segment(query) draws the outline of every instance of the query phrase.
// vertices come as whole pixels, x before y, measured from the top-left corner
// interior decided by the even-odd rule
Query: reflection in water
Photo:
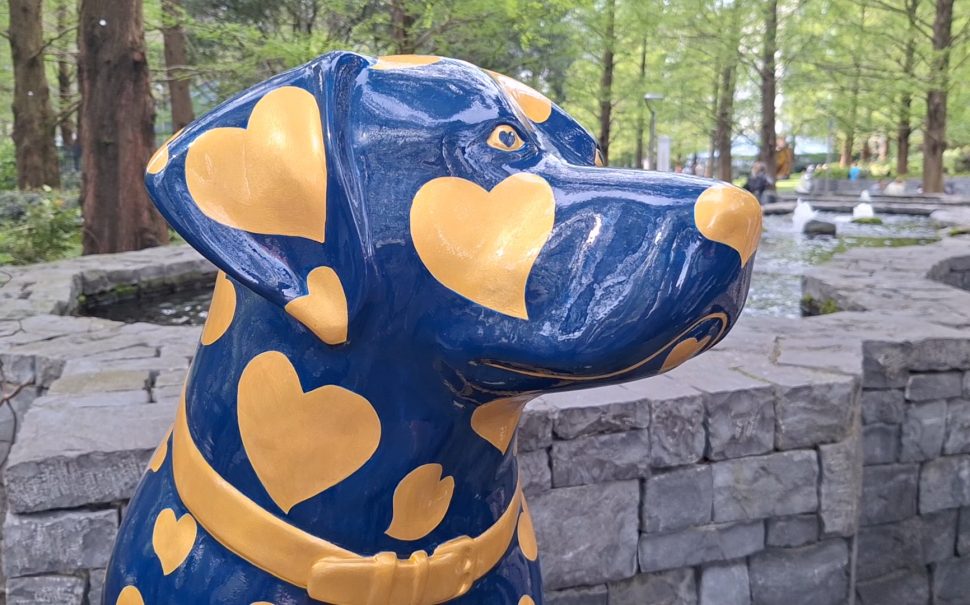
[[[838,223],[838,236],[814,238],[805,237],[794,225],[791,215],[773,215],[764,217],[764,233],[755,261],[753,278],[745,312],[754,315],[800,316],[801,276],[808,267],[824,262],[837,253],[856,247],[891,247],[929,243],[936,239],[935,231],[928,219],[921,217],[890,215],[881,215],[882,225],[850,223],[850,216],[821,212],[816,215],[818,219]],[[88,311],[93,315],[126,322],[140,321],[169,325],[202,325],[205,320],[211,295],[211,287],[200,290],[189,290],[151,298],[121,302]],[[808,207],[803,210],[806,214],[812,210]]]
[[[838,235],[834,237],[807,237],[794,227],[791,215],[765,215],[763,237],[756,256],[753,275],[745,313],[753,315],[800,316],[801,276],[809,267],[828,261],[833,255],[855,247],[894,247],[929,243],[936,240],[936,231],[926,217],[881,214],[882,224],[860,224],[848,222],[848,215],[820,212],[815,216],[819,220],[838,223]]]

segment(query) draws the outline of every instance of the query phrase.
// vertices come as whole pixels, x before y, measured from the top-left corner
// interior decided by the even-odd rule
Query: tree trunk
[[[416,48],[413,38],[412,31],[416,17],[408,13],[406,5],[406,0],[392,0],[389,7],[391,20],[391,37],[393,44],[394,53],[399,54],[412,54],[416,52]]]
[[[908,85],[915,80],[915,61],[917,26],[917,12],[920,0],[907,0],[906,9],[909,26],[904,54],[902,79],[907,83],[907,87],[901,95],[898,111],[896,176],[906,175],[908,171],[908,158],[910,150],[910,137],[912,133],[911,118],[911,113],[913,97]]]
[[[776,64],[775,56],[777,51],[778,0],[767,0],[765,12],[765,27],[761,74],[761,111],[762,117],[761,124],[760,151],[761,161],[765,164],[766,174],[772,188],[776,177],[776,122],[775,107],[777,91]]]
[[[843,141],[842,150],[840,156],[840,166],[844,168],[852,164],[852,158],[855,141],[854,131],[850,130],[844,134],[846,135]]]
[[[644,151],[643,143],[645,124],[644,108],[645,102],[641,99],[637,99],[637,118],[635,155],[636,159],[635,167],[638,169],[643,169]],[[646,70],[646,60],[647,40],[645,36],[642,40],[640,52],[639,85],[638,90],[640,95],[645,94]]]
[[[615,20],[616,0],[606,0],[606,30],[602,61],[602,69],[599,100],[599,118],[600,124],[599,143],[604,162],[609,163],[609,148],[611,133],[613,99],[612,90],[615,66]],[[651,170],[656,168],[652,165]]]
[[[57,67],[58,97],[58,108],[60,113],[59,128],[61,134],[62,148],[72,155],[75,141],[75,134],[73,117],[76,111],[71,108],[73,103],[71,62],[69,58],[71,51],[67,44],[63,44],[58,48]],[[57,9],[57,28],[59,33],[67,31],[69,24],[69,9],[67,0],[60,0]]]
[[[162,6],[164,25],[162,29],[166,67],[166,74],[171,101],[172,121],[172,129],[176,133],[195,119],[190,90],[190,79],[185,69],[188,63],[186,36],[182,25],[183,11],[180,0],[162,0]]]
[[[931,63],[931,84],[926,97],[927,114],[923,148],[923,191],[927,193],[944,192],[943,156],[946,146],[947,98],[949,68],[949,57],[952,41],[952,29],[954,0],[937,0],[935,17],[933,27],[933,55]]]
[[[731,183],[733,175],[732,140],[734,117],[733,113],[736,84],[736,62],[731,62],[721,71],[721,85],[716,125],[716,143],[718,156],[717,171],[717,178]]]
[[[721,68],[717,66],[714,76],[712,114],[714,117],[714,126],[710,131],[707,162],[705,162],[704,171],[704,176],[710,178],[714,176],[714,167],[715,157],[718,147],[718,120],[720,104]]]
[[[80,113],[80,133],[83,157],[82,205],[85,222],[82,241],[84,254],[133,250],[168,243],[167,224],[150,202],[143,184],[145,167],[154,147],[154,103],[150,90],[149,71],[145,49],[142,0],[82,0],[80,9],[78,74],[82,102]]]
[[[13,138],[15,147],[18,187],[22,189],[32,189],[44,186],[56,187],[60,185],[58,158],[54,139],[55,123],[49,97],[49,89],[45,73],[42,4],[39,0],[9,0],[9,11],[10,23],[17,26],[9,28],[9,40],[13,65],[14,95],[12,107],[14,116]]]

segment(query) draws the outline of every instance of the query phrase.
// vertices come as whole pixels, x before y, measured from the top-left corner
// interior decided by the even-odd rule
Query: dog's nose
[[[728,245],[739,253],[742,267],[746,264],[757,248],[760,241],[762,226],[762,212],[760,204],[752,194],[745,190],[726,184],[718,184],[704,190],[694,204],[694,218],[696,226],[703,236],[710,240]]]

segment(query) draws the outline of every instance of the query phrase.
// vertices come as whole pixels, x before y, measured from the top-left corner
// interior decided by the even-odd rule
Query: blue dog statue
[[[249,89],[184,129],[159,149],[148,165],[146,185],[156,205],[179,234],[220,269],[209,313],[171,432],[157,449],[124,517],[104,586],[104,605],[433,605],[534,605],[543,603],[537,543],[517,471],[515,433],[524,404],[541,392],[629,380],[664,372],[718,342],[734,324],[744,304],[761,229],[761,208],[751,195],[725,184],[694,177],[605,168],[593,137],[562,109],[518,81],[457,60],[427,56],[370,57],[336,51]]]

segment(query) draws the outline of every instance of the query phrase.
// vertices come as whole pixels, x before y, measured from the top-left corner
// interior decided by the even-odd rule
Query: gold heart
[[[168,450],[168,442],[174,429],[170,428],[161,442],[158,446],[150,459],[148,468],[153,472],[158,472],[166,458]]]
[[[218,271],[209,310],[202,332],[201,341],[202,345],[210,345],[217,341],[228,329],[233,319],[236,306],[236,292],[233,284],[229,280],[224,272]]]
[[[516,103],[527,117],[535,123],[544,123],[552,114],[552,101],[532,88],[515,79],[493,71],[487,72],[492,75],[505,91]]]
[[[307,276],[307,295],[294,299],[285,305],[285,311],[306,326],[323,341],[331,345],[337,345],[347,341],[348,323],[348,310],[346,296],[339,278],[333,268],[321,266],[313,269]]]
[[[194,518],[188,513],[177,519],[174,511],[169,507],[160,512],[155,522],[152,537],[153,548],[160,561],[164,575],[169,575],[183,563],[191,551],[197,536],[197,524]]]
[[[537,560],[538,556],[538,547],[533,523],[529,509],[524,498],[523,503],[517,526],[517,536],[520,548],[527,559],[531,561]]]
[[[377,449],[381,433],[381,424],[375,409],[364,397],[338,386],[326,385],[308,392],[303,391],[297,372],[284,354],[276,351],[268,351],[253,358],[244,369],[238,385],[238,424],[244,448],[257,475],[273,501],[287,514],[293,506],[341,482],[365,464]]]
[[[123,588],[116,601],[116,605],[144,605],[144,600],[139,590],[134,586],[130,585]]]
[[[425,66],[439,62],[441,58],[437,56],[427,55],[403,54],[405,55],[387,55],[379,57],[377,61],[371,66],[372,69],[383,70],[405,69]]]
[[[300,87],[286,86],[270,91],[255,104],[245,129],[228,127],[211,129],[194,140],[189,147],[185,163],[185,176],[189,192],[201,211],[214,220],[227,226],[261,234],[296,236],[323,243],[325,235],[327,171],[321,117],[317,102],[313,95]]]
[[[534,262],[551,234],[555,217],[555,201],[552,187],[540,176],[529,173],[519,173],[506,178],[489,192],[473,182],[457,177],[438,177],[424,184],[415,195],[410,213],[410,229],[414,245],[421,260],[436,280],[449,289],[483,306],[517,318],[528,319],[525,297],[526,284]]]
[[[697,228],[707,239],[724,244],[734,249],[739,253],[743,268],[756,250],[760,242],[762,229],[762,209],[758,201],[750,192],[728,184],[718,184],[710,187],[700,194],[694,205],[694,218]]]
[[[401,480],[394,492],[392,521],[385,533],[389,536],[401,540],[416,540],[425,536],[441,523],[449,507],[454,489],[454,478],[450,476],[442,478],[443,467],[439,464],[425,464],[413,470]]]
[[[710,336],[707,336],[699,341],[695,338],[688,338],[676,344],[671,350],[665,359],[661,368],[661,372],[666,372],[680,365],[697,354],[707,345],[710,340]]]
[[[485,404],[478,407],[472,412],[471,425],[474,431],[504,454],[507,450],[517,428],[522,411],[527,402],[525,398],[503,398]]]

